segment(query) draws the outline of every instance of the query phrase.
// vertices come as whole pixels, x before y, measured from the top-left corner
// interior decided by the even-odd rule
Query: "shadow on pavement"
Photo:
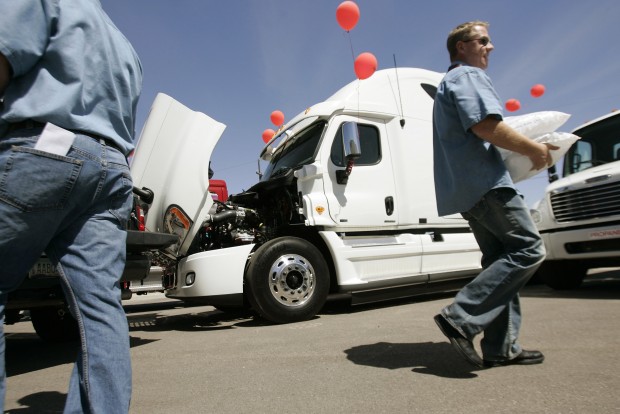
[[[75,362],[79,348],[79,342],[75,341],[71,342],[53,343],[43,341],[34,333],[23,333],[19,334],[14,334],[7,338],[6,343],[6,373],[8,377],[36,371],[56,366],[67,364],[71,364]],[[135,347],[147,344],[154,341],[135,337],[130,337],[130,347]]]
[[[380,342],[375,344],[358,346],[345,350],[348,359],[355,364],[388,369],[395,369],[410,368],[416,373],[434,375],[439,377],[459,379],[470,379],[479,376],[474,373],[480,369],[470,364],[457,354],[449,343],[436,343],[432,342],[414,343],[396,343]]]
[[[276,324],[262,318],[249,309],[222,311],[209,306],[191,305],[185,306],[177,304],[168,304],[166,308],[154,305],[131,309],[142,313],[128,313],[129,331],[133,332],[186,331],[184,332],[211,331],[247,327],[270,326]],[[439,298],[453,296],[455,292],[449,293],[443,292],[371,303],[356,305],[352,305],[350,300],[344,299],[328,300],[324,307],[313,319],[319,318],[323,315],[349,314],[396,306],[411,303],[435,300]],[[159,312],[162,310],[176,308],[188,311],[174,315],[166,315]]]
[[[6,372],[7,378],[56,366],[74,363],[79,349],[79,342],[75,341],[71,342],[55,343],[43,342],[35,333],[13,334],[6,342]],[[8,414],[34,414],[63,413],[66,397],[66,393],[55,392],[41,392],[30,394],[17,401],[24,407],[4,411]],[[130,337],[130,346],[134,347],[144,345],[154,341],[134,337]],[[66,381],[68,387],[69,376]]]
[[[245,310],[223,312],[209,307],[208,310],[186,313],[175,315],[163,315],[158,312],[154,312],[135,315],[128,315],[129,328],[130,332],[136,332],[140,331],[149,332],[172,331],[182,331],[186,332],[207,331],[230,329],[243,326],[247,327],[256,326],[269,325],[268,322],[255,317],[252,312]]]
[[[73,363],[76,359],[79,347],[79,342],[51,343],[47,343],[43,341],[34,333],[25,333],[12,335],[6,339],[6,369],[7,377],[9,377],[65,364]]]
[[[24,407],[22,407],[5,411],[6,414],[43,414],[62,413],[63,411],[66,398],[66,394],[61,393],[53,391],[55,392],[40,392],[28,395],[17,401]]]

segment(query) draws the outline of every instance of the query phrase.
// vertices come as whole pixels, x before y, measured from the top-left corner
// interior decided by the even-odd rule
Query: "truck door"
[[[342,115],[332,118],[325,135],[325,143],[322,147],[323,165],[327,166],[329,179],[325,181],[325,193],[327,198],[330,217],[341,227],[382,227],[396,225],[398,221],[398,213],[395,200],[395,186],[385,121],[365,118],[361,120],[355,117]],[[361,155],[355,162],[350,175],[346,178],[346,182],[338,177],[347,168],[343,153],[342,136],[342,125],[346,122],[357,122],[359,129]]]

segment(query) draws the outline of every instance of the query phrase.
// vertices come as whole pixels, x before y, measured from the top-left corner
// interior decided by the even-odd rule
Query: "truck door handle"
[[[392,196],[389,196],[385,198],[385,205],[386,213],[389,217],[390,216],[393,214],[394,208],[394,201]]]

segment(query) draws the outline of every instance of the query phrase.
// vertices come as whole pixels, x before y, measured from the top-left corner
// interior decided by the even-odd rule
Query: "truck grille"
[[[555,193],[550,196],[553,212],[557,221],[562,222],[576,221],[620,215],[620,181],[597,186]]]

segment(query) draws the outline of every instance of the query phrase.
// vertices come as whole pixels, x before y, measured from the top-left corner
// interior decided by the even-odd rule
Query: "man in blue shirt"
[[[530,158],[535,169],[543,168],[552,161],[548,150],[556,148],[534,142],[511,128],[502,121],[502,104],[486,72],[490,53],[494,48],[488,32],[488,22],[474,21],[457,26],[448,36],[447,47],[450,54],[451,66],[437,89],[433,113],[435,189],[439,216],[460,213],[468,221],[482,252],[482,272],[456,295],[455,300],[434,318],[436,322],[458,352],[477,367],[488,366],[541,363],[545,357],[540,352],[523,350],[518,342],[521,317],[518,292],[535,272],[545,257],[544,246],[522,197],[516,190],[496,146],[517,152]],[[479,356],[473,345],[473,337],[484,332],[481,346],[483,357]]]
[[[141,89],[142,69],[134,49],[101,8],[99,0],[0,0],[0,95],[3,99],[0,109],[0,275],[0,315],[2,319],[8,293],[19,285],[43,251],[57,267],[67,301],[80,329],[81,349],[70,380],[65,412],[104,413],[128,413],[131,393],[131,368],[127,319],[121,304],[119,283],[125,264],[126,226],[132,203],[132,183],[126,157],[133,147],[136,108]],[[5,382],[5,337],[0,330],[0,411],[4,412]]]

